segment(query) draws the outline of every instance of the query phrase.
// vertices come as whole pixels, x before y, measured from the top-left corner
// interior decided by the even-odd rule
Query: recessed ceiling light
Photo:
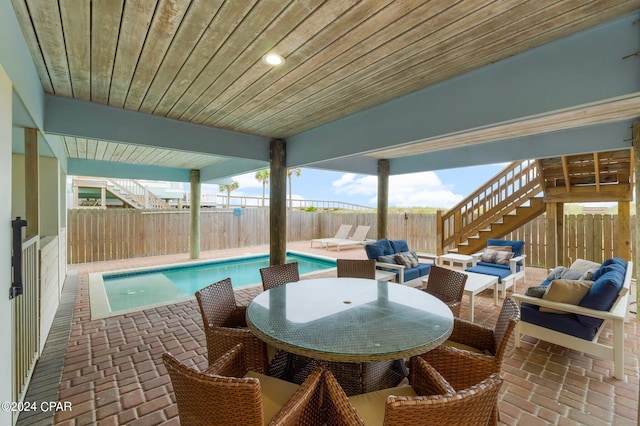
[[[269,64],[267,65],[275,66],[282,65],[285,61],[285,60],[281,55],[274,53],[269,53],[265,55],[264,55],[262,59],[264,63]]]

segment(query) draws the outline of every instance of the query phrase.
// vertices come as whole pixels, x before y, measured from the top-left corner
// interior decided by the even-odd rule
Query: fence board
[[[70,209],[68,216],[68,235],[67,246],[69,263],[80,263],[189,252],[189,226],[190,216],[188,211],[157,212],[122,209]],[[235,216],[232,210],[202,210],[201,215],[201,251],[249,246],[269,244],[269,210],[265,208],[247,208],[241,210],[241,216]],[[616,255],[618,241],[617,228],[617,215],[565,215],[565,265],[571,264],[577,257],[598,261]],[[367,238],[375,239],[377,235],[376,213],[353,212],[348,213],[294,211],[287,211],[287,241],[300,241],[333,236],[341,224],[351,224],[354,230],[359,224],[371,226]],[[435,253],[437,247],[436,214],[389,214],[387,236],[391,239],[406,239],[411,248],[421,252]],[[527,265],[545,267],[545,217],[544,214],[504,237],[526,241]],[[635,242],[635,217],[631,217],[631,242]]]

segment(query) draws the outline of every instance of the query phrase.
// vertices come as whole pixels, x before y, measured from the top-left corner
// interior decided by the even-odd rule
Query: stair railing
[[[542,191],[539,176],[538,163],[534,160],[525,160],[512,163],[488,181],[480,188],[446,212],[441,214],[441,245],[438,249],[442,251],[447,247],[456,246],[474,235],[494,221],[508,213]]]
[[[173,207],[147,189],[147,188],[135,180],[127,179],[118,179],[108,178],[107,182],[112,185],[117,189],[124,192],[135,202],[141,207],[149,209],[172,209]]]

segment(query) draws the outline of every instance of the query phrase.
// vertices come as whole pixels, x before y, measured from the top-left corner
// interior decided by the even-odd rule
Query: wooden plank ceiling
[[[566,156],[539,160],[545,201],[566,202],[607,201],[633,200],[633,178],[632,149]]]
[[[165,0],[126,1],[122,0],[11,0],[45,92],[209,126],[275,138],[296,134],[587,28],[637,9],[640,1],[604,0],[585,1],[529,0],[462,1],[442,0],[325,0],[209,0],[205,1]],[[273,68],[261,62],[261,57],[272,50],[286,57],[285,65]],[[105,142],[93,141],[104,154],[123,152]],[[66,138],[69,155],[87,152],[72,147],[85,142]],[[415,153],[386,153],[387,158]]]

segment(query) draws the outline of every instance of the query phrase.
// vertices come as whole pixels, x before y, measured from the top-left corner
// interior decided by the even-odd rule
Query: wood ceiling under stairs
[[[442,251],[456,251],[462,254],[471,254],[483,249],[489,238],[501,238],[508,233],[517,229],[546,211],[548,203],[609,202],[631,201],[633,196],[633,155],[631,149],[587,154],[582,154],[513,163],[456,206],[442,216]]]
[[[543,183],[545,201],[570,203],[581,202],[604,202],[631,201],[633,196],[633,161],[632,149],[567,156],[544,159],[538,161]]]

